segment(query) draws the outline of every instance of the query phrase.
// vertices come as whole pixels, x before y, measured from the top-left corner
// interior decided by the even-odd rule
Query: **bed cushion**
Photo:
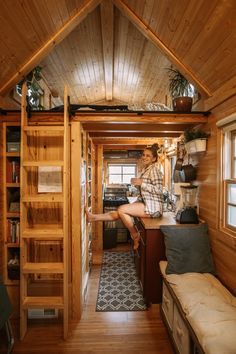
[[[189,272],[206,273],[210,273],[215,274],[215,270],[211,252],[207,230],[207,224],[200,224],[198,225],[181,225],[177,226],[173,225],[161,225],[161,231],[163,231],[166,250],[166,255],[168,263],[167,265],[166,274],[181,274]]]

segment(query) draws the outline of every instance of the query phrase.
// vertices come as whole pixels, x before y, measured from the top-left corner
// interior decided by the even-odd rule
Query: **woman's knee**
[[[112,220],[117,220],[119,218],[119,214],[118,211],[110,211],[110,215]]]

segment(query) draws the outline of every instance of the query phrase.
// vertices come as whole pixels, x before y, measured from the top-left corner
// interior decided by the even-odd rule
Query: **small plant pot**
[[[202,152],[206,151],[206,143],[207,139],[205,138],[198,138],[200,139],[196,139],[194,140],[195,144],[196,152]]]
[[[206,151],[206,143],[207,139],[205,138],[197,138],[199,139],[192,140],[186,143],[185,144],[185,148],[187,153],[190,154],[199,152],[203,152]]]
[[[173,110],[179,112],[191,112],[192,106],[192,97],[182,96],[184,97],[177,97],[173,99]]]

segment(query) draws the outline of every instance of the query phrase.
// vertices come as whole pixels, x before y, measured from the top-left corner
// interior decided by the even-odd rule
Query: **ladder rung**
[[[47,237],[49,240],[54,239],[62,239],[63,237],[63,229],[57,228],[59,229],[43,229],[29,228],[25,228],[27,229],[23,230],[22,235],[23,238],[41,238],[45,240]]]
[[[37,166],[35,167],[42,166],[64,166],[64,162],[61,160],[44,160],[42,161],[23,161],[22,164],[25,167],[32,167]]]
[[[26,195],[22,197],[22,202],[26,203],[29,202],[63,202],[63,195],[58,193],[59,194],[44,193],[46,194],[30,195]]]
[[[34,263],[28,262],[23,265],[23,273],[26,274],[36,273],[51,274],[62,274],[64,269],[63,264],[63,263],[54,262],[50,263]]]
[[[53,296],[55,297],[25,297],[22,304],[23,309],[36,308],[54,308],[61,309],[65,306],[64,305],[63,297],[57,297]]]
[[[64,127],[63,125],[61,126],[40,126],[34,125],[36,126],[30,125],[32,126],[24,126],[24,131],[46,131],[44,132],[53,131],[64,131]]]

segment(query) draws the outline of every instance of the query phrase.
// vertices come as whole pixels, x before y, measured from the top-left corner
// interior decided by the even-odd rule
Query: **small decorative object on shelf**
[[[185,130],[184,135],[185,148],[187,153],[189,154],[206,151],[206,145],[207,139],[209,136],[210,135],[206,132],[202,130],[198,129],[194,130]]]
[[[167,68],[169,79],[169,88],[170,94],[173,100],[173,109],[174,111],[183,112],[191,112],[193,100],[194,95],[196,94],[196,89],[178,70],[171,67],[172,68]]]

